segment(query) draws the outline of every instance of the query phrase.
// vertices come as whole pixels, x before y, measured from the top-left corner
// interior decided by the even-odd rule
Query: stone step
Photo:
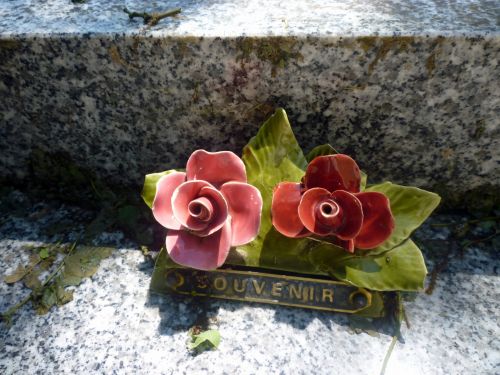
[[[422,0],[409,3],[366,1],[244,1],[167,1],[152,7],[149,1],[127,0],[129,10],[161,11],[177,7],[183,8],[179,17],[163,19],[155,27],[144,26],[140,20],[129,21],[122,2],[89,0],[80,6],[68,0],[43,2],[19,0],[0,3],[0,150],[0,177],[18,180],[29,177],[34,151],[59,152],[114,184],[139,186],[145,173],[183,166],[190,153],[197,148],[213,150],[229,149],[238,152],[276,107],[285,107],[301,145],[306,151],[317,144],[328,142],[342,152],[354,156],[373,182],[387,179],[443,191],[449,201],[459,202],[486,193],[493,194],[500,185],[499,69],[500,35],[498,24],[499,8],[488,1],[442,5],[439,1]]]
[[[125,239],[122,232],[102,233],[95,241],[95,246],[112,246],[117,248],[111,257],[103,261],[96,275],[84,280],[74,292],[74,299],[66,305],[52,309],[47,315],[37,316],[30,304],[24,305],[14,317],[10,328],[0,322],[0,374],[60,373],[83,374],[323,374],[379,374],[393,334],[390,324],[372,326],[361,320],[350,320],[346,314],[212,299],[204,300],[187,297],[160,296],[147,293],[153,266],[142,255],[137,245]],[[493,245],[474,244],[465,251],[463,257],[451,257],[445,270],[439,274],[434,291],[431,295],[419,292],[414,302],[404,302],[410,326],[402,325],[403,340],[397,343],[388,363],[386,375],[414,374],[431,375],[499,373],[498,321],[500,280],[498,276],[499,261]],[[28,261],[32,246],[57,243],[63,234],[47,235],[51,226],[63,221],[67,226],[64,234],[70,243],[81,236],[82,225],[77,219],[88,214],[80,208],[57,204],[55,209],[48,202],[35,202],[26,214],[17,217],[13,215],[0,223],[0,280]],[[222,343],[218,349],[194,356],[186,349],[189,328],[209,321],[211,329],[219,329]],[[449,229],[430,225],[458,219],[449,215],[438,215],[417,231],[415,237],[441,241],[443,251],[456,241]],[[9,285],[0,281],[0,313],[24,298],[30,291],[19,283]],[[435,247],[424,249],[429,271],[439,267],[442,254]],[[17,193],[17,202],[24,195]],[[459,217],[461,222],[471,217]]]

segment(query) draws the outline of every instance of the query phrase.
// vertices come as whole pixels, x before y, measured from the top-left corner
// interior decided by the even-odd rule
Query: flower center
[[[340,206],[334,201],[329,199],[324,201],[320,203],[316,206],[316,218],[322,225],[330,227],[333,230],[342,224],[342,210]]]
[[[322,216],[327,217],[331,217],[336,216],[339,212],[339,207],[335,202],[331,201],[326,201],[328,202],[322,202],[320,205],[320,209]]]
[[[200,197],[192,201],[188,205],[188,209],[189,213],[192,217],[196,218],[201,221],[208,222],[212,218],[214,209],[212,203],[209,199],[204,197]]]

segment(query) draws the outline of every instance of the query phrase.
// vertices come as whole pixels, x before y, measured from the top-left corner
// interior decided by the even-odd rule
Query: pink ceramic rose
[[[171,259],[181,265],[202,270],[211,270],[221,266],[225,261],[231,247],[245,244],[253,240],[259,231],[262,206],[262,198],[258,189],[247,183],[246,171],[242,160],[232,152],[224,151],[211,153],[204,150],[196,150],[187,161],[186,172],[175,172],[161,177],[157,184],[157,188],[152,208],[154,217],[160,224],[169,229],[166,239],[166,248]]]

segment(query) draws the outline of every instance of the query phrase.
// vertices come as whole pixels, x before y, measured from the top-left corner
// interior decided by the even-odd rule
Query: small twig
[[[65,263],[65,259],[72,253],[76,246],[76,242],[77,244],[76,240],[72,245],[67,254],[65,255],[63,259],[54,272],[49,275],[46,280],[42,283],[41,288],[45,287],[59,272],[61,270]]]
[[[402,312],[403,318],[408,329],[410,329],[410,324],[406,311],[407,310],[403,307],[405,306],[403,305],[400,307],[402,308]]]
[[[129,11],[126,7],[122,10],[129,15],[129,19],[137,18],[143,18],[144,24],[151,26],[157,25],[160,20],[168,17],[172,17],[180,13],[181,13],[181,8],[177,8],[161,13],[153,13]]]
[[[445,254],[443,259],[437,264],[436,264],[431,273],[431,278],[428,286],[426,290],[425,291],[426,294],[431,295],[436,285],[438,276],[441,272],[445,270],[448,265],[452,253],[457,245],[456,243],[451,243],[448,248]]]
[[[0,315],[1,319],[7,322],[8,325],[11,321],[12,315],[34,297],[35,295],[35,291],[32,291],[29,295],[24,298],[19,302]],[[44,288],[59,272],[62,268],[64,266],[65,260],[72,252],[76,248],[77,240],[72,245],[68,252],[63,259],[54,272],[52,272],[42,284],[40,288],[36,292],[39,292],[39,290]]]
[[[467,221],[463,223],[452,223],[454,222],[446,223],[437,223],[429,224],[433,227],[444,227],[458,225],[466,225],[475,224],[487,221],[496,221],[500,220],[500,216],[489,216],[491,217],[486,217]]]
[[[470,240],[464,243],[462,250],[464,250],[468,247],[474,244],[475,244],[487,241],[499,235],[500,233],[500,231],[496,231],[496,232],[486,237],[472,240]]]
[[[6,311],[0,315],[1,319],[5,321],[8,325],[10,325],[12,316],[16,311],[27,303],[33,296],[33,292],[30,293],[30,294],[20,301],[15,305],[11,307]]]
[[[397,342],[398,337],[396,335],[394,336],[393,337],[391,343],[385,356],[382,367],[380,373],[380,375],[384,375],[386,370],[387,365],[393,350]]]

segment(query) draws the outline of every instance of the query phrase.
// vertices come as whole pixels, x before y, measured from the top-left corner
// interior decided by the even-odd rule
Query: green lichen
[[[0,39],[0,51],[3,50],[14,50],[20,48],[21,44],[19,40],[11,39]]]
[[[369,36],[365,37],[360,37],[356,39],[365,53],[375,49],[375,57],[369,65],[368,68],[368,73],[371,74],[378,63],[386,57],[391,50],[397,53],[408,51],[415,38],[410,36],[388,37],[376,37]]]
[[[432,76],[434,70],[436,66],[436,53],[434,52],[432,52],[429,56],[426,61],[426,68],[429,76]]]
[[[432,76],[434,71],[436,67],[436,57],[441,51],[441,44],[443,43],[444,39],[443,37],[438,37],[432,44],[431,48],[431,52],[427,59],[426,60],[426,64],[425,64],[427,72],[429,77]]]
[[[271,70],[272,76],[275,77],[279,69],[285,68],[291,60],[303,60],[303,55],[299,52],[298,39],[294,37],[271,37],[259,38],[249,37],[247,38],[241,38],[238,40],[237,47],[241,54],[236,58],[239,60],[249,60],[253,53],[260,60],[270,63],[272,67]]]
[[[108,50],[109,56],[113,63],[123,66],[125,68],[129,68],[129,64],[122,56],[117,46],[112,46],[108,48]]]

